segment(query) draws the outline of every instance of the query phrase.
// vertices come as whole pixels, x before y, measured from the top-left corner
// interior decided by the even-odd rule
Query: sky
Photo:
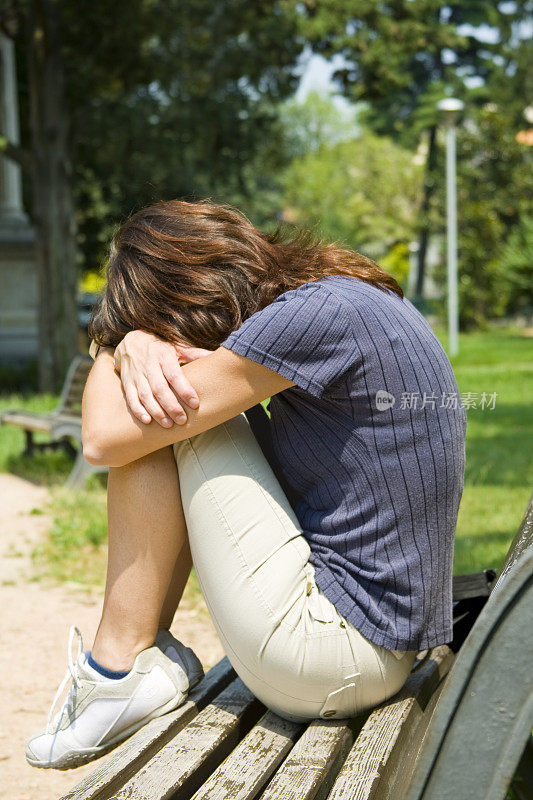
[[[333,93],[339,89],[331,79],[331,74],[345,63],[343,57],[339,55],[334,56],[330,62],[317,54],[312,54],[308,49],[301,56],[300,61],[301,77],[299,87],[296,93],[297,99],[301,101],[305,98],[309,91],[315,90]],[[333,98],[335,104],[343,110],[350,109],[350,103],[344,98],[338,95]]]

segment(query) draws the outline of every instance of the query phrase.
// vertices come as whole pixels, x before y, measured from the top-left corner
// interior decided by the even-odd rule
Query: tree
[[[379,260],[389,253],[398,243],[409,243],[416,228],[416,203],[420,191],[421,171],[410,151],[401,148],[389,139],[364,131],[358,138],[331,144],[323,144],[315,150],[294,159],[287,171],[285,181],[286,216],[293,221],[317,228],[328,238],[338,240]]]
[[[509,289],[508,307],[513,311],[520,311],[525,309],[531,313],[533,309],[533,216],[524,217],[512,231],[504,245],[499,263],[499,269]]]
[[[336,106],[331,95],[327,93],[314,90],[309,92],[303,101],[292,97],[281,106],[280,113],[280,120],[284,130],[284,146],[289,158],[299,157],[309,153],[318,151],[321,147],[354,138],[359,134],[361,129],[356,120],[357,112],[355,107],[345,111]]]
[[[70,81],[76,116],[75,162],[79,169],[77,184],[79,194],[81,245],[87,264],[104,259],[110,234],[118,221],[136,209],[157,200],[172,197],[196,198],[205,196],[239,205],[261,223],[274,216],[279,196],[276,178],[286,161],[278,110],[279,104],[297,88],[295,65],[303,44],[297,35],[296,14],[282,10],[280,1],[250,3],[244,0],[215,3],[211,0],[159,0],[150,4],[151,12],[143,23],[144,35],[141,54],[135,53],[135,65],[117,75],[114,71],[115,54],[110,51],[96,76],[82,68],[91,58],[91,41],[86,32],[89,12],[85,10],[77,27],[72,19],[72,74],[80,77],[82,84],[78,89],[75,80]]]
[[[432,202],[436,186],[437,130],[436,100],[443,95],[445,87],[481,106],[489,99],[489,86],[499,80],[503,85],[517,70],[517,42],[521,37],[520,23],[527,15],[526,0],[496,4],[488,0],[364,0],[355,4],[349,0],[294,0],[294,5],[303,10],[300,18],[302,34],[312,43],[315,50],[327,57],[341,53],[347,64],[333,74],[348,98],[367,103],[366,121],[377,133],[395,136],[405,146],[416,147],[425,135],[427,158],[423,193],[419,211],[419,249],[418,294],[423,287]]]
[[[531,148],[517,141],[517,128],[510,123],[510,115],[507,105],[490,104],[480,109],[471,111],[469,122],[458,131],[458,150],[460,161],[458,176],[460,295],[460,320],[463,328],[482,325],[489,316],[499,316],[517,308],[517,291],[526,292],[527,287],[521,283],[528,275],[527,269],[517,267],[516,251],[519,241],[526,248],[522,254],[523,259],[527,258],[528,231],[527,220],[533,217],[533,169]],[[444,197],[439,195],[440,219],[444,221]],[[444,173],[443,154],[441,150],[440,167]]]
[[[281,2],[249,4],[243,0],[214,3],[210,0],[93,0],[90,4],[79,0],[0,0],[0,26],[15,40],[19,61],[22,149],[6,142],[2,153],[23,163],[30,178],[31,213],[36,230],[41,295],[40,328],[40,388],[58,388],[76,346],[75,292],[81,254],[90,266],[103,258],[112,225],[136,208],[168,196],[218,195],[229,201],[250,195],[256,175],[250,171],[270,134],[277,131],[276,105],[297,85],[293,67],[303,45],[296,35],[294,11],[283,9]],[[275,162],[275,146],[269,156]]]

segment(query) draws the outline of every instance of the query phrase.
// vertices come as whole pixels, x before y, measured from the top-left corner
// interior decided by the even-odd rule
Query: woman
[[[232,665],[249,689],[272,710],[291,720],[352,716],[397,693],[408,676],[418,651],[450,641],[452,634],[451,586],[454,532],[463,482],[465,418],[450,363],[427,322],[404,297],[396,281],[366,257],[334,244],[324,245],[303,232],[287,243],[280,234],[260,233],[242,214],[225,204],[163,202],[134,214],[117,232],[110,253],[107,288],[92,324],[92,336],[100,348],[86,386],[83,404],[83,447],[88,462],[109,465],[108,495],[109,561],[103,615],[92,650],[68,659],[72,688],[53,721],[27,743],[27,758],[35,767],[71,767],[97,756],[151,719],[180,704],[203,673],[195,654],[168,633],[192,564],[218,633]],[[280,480],[276,478],[242,412],[270,397],[272,443]]]

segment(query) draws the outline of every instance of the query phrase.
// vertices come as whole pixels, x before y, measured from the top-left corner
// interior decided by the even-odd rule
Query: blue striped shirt
[[[245,321],[221,345],[283,375],[296,385],[272,397],[270,406],[273,448],[284,477],[298,495],[295,512],[310,546],[318,586],[345,617],[368,639],[387,648],[402,650],[426,649],[452,640],[452,570],[455,529],[464,476],[466,416],[449,360],[429,324],[409,301],[349,276],[329,276],[286,292]]]

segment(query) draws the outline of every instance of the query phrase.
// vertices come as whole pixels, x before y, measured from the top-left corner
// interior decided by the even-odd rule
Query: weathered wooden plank
[[[111,797],[115,800],[184,800],[189,798],[228,755],[264,712],[264,708],[238,677],[209,705],[202,711],[182,730],[165,745],[120,789]]]
[[[417,722],[411,720],[405,732],[401,732],[396,745],[393,749],[388,759],[386,768],[381,777],[376,798],[387,800],[392,797],[396,800],[401,800],[407,792],[416,764],[421,745],[432,720],[435,709],[443,689],[448,679],[449,672],[435,689]]]
[[[261,796],[261,800],[321,800],[326,797],[336,776],[350,749],[353,739],[353,734],[346,720],[316,720],[311,722]]]
[[[210,670],[190,695],[186,702],[176,710],[151,721],[121,745],[94,771],[67,793],[61,800],[106,800],[146,763],[156,752],[181,730],[225,688],[235,678],[235,674],[228,660],[224,658]]]
[[[388,800],[396,797],[393,786],[396,769],[394,754],[398,757],[406,746],[432,695],[443,677],[449,670],[454,660],[453,652],[445,645],[431,650],[430,657],[423,667],[411,674],[398,694],[375,709],[369,716],[358,736],[336,780],[328,800]]]
[[[198,791],[194,795],[193,800],[250,800],[256,797],[303,731],[305,726],[285,720],[269,711],[252,729],[226,759],[212,774]]]
[[[486,596],[488,597],[495,581],[495,571],[488,569],[477,573],[459,574],[453,576],[453,602],[466,599]]]
[[[12,425],[37,432],[49,433],[52,425],[52,420],[49,415],[40,415],[22,411],[8,411],[3,414],[1,418],[2,423]]]
[[[74,429],[78,429],[81,425],[81,417],[71,411],[67,412],[65,411],[56,413],[52,418],[54,429],[60,425],[70,426]]]

